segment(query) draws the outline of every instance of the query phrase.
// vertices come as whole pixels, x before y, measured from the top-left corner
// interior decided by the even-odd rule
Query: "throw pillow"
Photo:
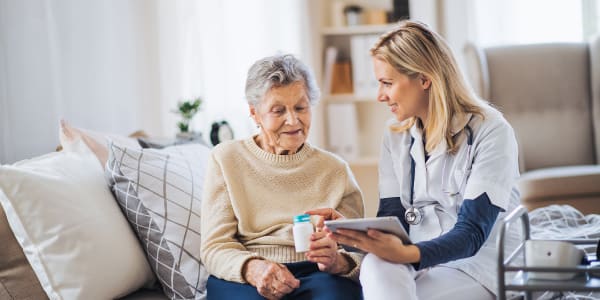
[[[57,152],[9,165],[0,166],[0,201],[13,232],[48,297],[52,299],[112,299],[124,296],[153,281],[154,277],[143,252],[130,227],[120,211],[105,182],[102,169],[96,158],[83,143],[74,144],[77,152]]]
[[[140,149],[141,147],[137,140],[134,138],[113,134],[105,133],[74,127],[69,124],[64,120],[60,120],[59,131],[59,137],[62,148],[66,151],[71,151],[72,149],[77,147],[76,144],[81,139],[94,154],[100,162],[103,167],[105,166],[108,156],[108,143],[111,141],[117,142],[118,144],[132,148]],[[136,133],[142,135],[144,133]]]
[[[123,211],[145,248],[147,257],[166,295],[172,299],[204,299],[206,295],[206,282],[208,275],[200,259],[200,213],[202,188],[209,149],[205,146],[197,144],[174,146],[161,149],[133,149],[111,144],[109,148],[109,157],[106,169],[106,174],[109,184]]]

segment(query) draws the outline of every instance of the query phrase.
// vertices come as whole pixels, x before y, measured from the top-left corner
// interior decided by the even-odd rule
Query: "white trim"
[[[2,30],[0,33],[0,49],[4,49],[4,51],[0,50],[0,123],[1,127],[0,134],[0,164],[8,162],[10,151],[9,147],[10,133],[9,127],[8,100],[7,102],[8,96],[7,75],[6,54],[7,44],[5,39],[6,37]],[[4,13],[8,13],[6,2],[0,2],[0,14]],[[9,28],[1,21],[7,19],[0,16],[0,27],[5,29]],[[14,155],[10,155],[11,158]]]
[[[589,39],[596,34],[600,33],[600,25],[598,21],[598,17],[600,17],[600,7],[597,3],[597,0],[581,0],[582,2],[581,6],[582,12],[582,28],[584,41]]]

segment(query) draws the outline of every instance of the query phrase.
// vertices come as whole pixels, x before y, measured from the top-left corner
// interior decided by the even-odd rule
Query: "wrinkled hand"
[[[415,263],[420,261],[420,250],[414,245],[405,245],[395,234],[388,234],[374,229],[370,229],[366,232],[346,229],[337,229],[335,233],[328,234],[331,238],[341,244],[356,248],[366,252],[372,253],[380,258],[393,263]]]
[[[334,209],[332,208],[317,208],[319,209],[310,210],[305,212],[306,214],[319,216],[318,220],[316,225],[317,231],[321,231],[323,229],[325,220],[330,220],[345,219],[345,217],[340,213]]]
[[[328,232],[322,231],[317,231],[312,234],[310,240],[310,246],[309,251],[305,254],[308,260],[312,262],[317,263],[319,270],[333,274],[341,274],[349,271],[349,264],[346,258],[337,251],[337,243],[332,238],[328,236]]]
[[[268,299],[280,299],[294,290],[299,287],[300,283],[284,265],[269,261],[260,259],[252,259],[247,262],[244,269],[244,278],[252,285],[256,287],[259,294]]]

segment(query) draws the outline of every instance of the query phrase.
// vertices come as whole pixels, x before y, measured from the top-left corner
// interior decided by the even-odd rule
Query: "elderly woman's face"
[[[305,86],[303,82],[296,82],[289,85],[281,87],[275,87],[268,91],[260,103],[256,106],[250,106],[250,111],[252,116],[261,129],[258,139],[259,146],[269,152],[279,154],[291,154],[296,152],[303,144],[307,138],[311,122],[311,108]]]

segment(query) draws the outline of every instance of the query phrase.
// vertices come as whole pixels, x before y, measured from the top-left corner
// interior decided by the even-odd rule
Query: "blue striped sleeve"
[[[491,203],[486,192],[480,195],[480,196],[473,200],[466,199],[461,206],[458,216],[457,222],[451,230],[437,238],[427,241],[416,243],[416,246],[420,249],[421,258],[420,262],[412,265],[418,270],[459,259],[473,256],[478,252],[488,237],[501,209]]]

